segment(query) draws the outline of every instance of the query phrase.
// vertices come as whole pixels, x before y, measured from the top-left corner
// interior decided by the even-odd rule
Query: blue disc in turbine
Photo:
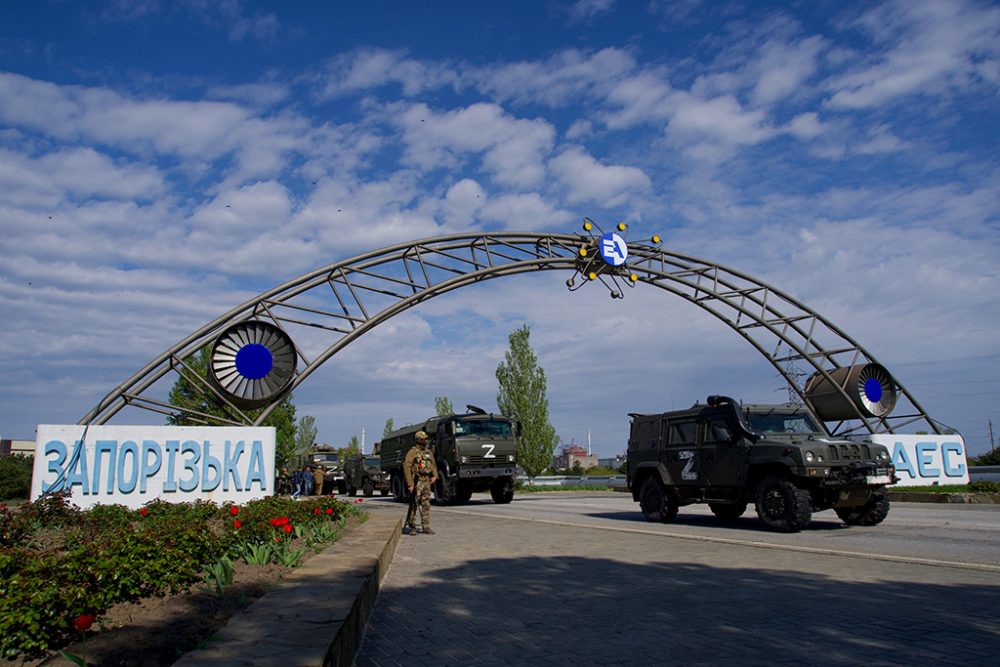
[[[297,355],[290,337],[282,330],[273,324],[255,320],[248,320],[230,326],[219,335],[213,346],[210,360],[209,379],[234,405],[244,408],[258,408],[278,400],[294,379],[297,361]]]

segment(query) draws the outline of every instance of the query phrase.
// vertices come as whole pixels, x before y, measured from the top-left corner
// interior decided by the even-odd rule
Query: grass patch
[[[606,484],[587,484],[563,486],[545,485],[538,485],[534,486],[525,484],[517,487],[516,491],[519,493],[534,493],[564,491],[612,491]]]

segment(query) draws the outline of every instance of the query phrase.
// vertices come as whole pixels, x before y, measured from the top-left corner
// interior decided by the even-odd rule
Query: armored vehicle
[[[369,456],[355,455],[347,458],[344,467],[344,472],[347,494],[354,497],[358,490],[362,490],[365,497],[371,497],[377,489],[383,497],[389,494],[389,476],[380,468],[380,460],[378,456]]]
[[[415,442],[414,435],[421,430],[428,434],[440,476],[434,487],[435,498],[440,505],[469,501],[473,492],[489,490],[494,501],[499,504],[510,503],[514,493],[514,477],[517,464],[517,440],[520,430],[518,422],[501,415],[489,414],[480,408],[468,405],[468,413],[433,417],[419,424],[408,426],[390,433],[382,439],[379,449],[381,469],[389,475],[391,492],[396,501],[402,502],[407,499],[403,466],[406,455]]]
[[[728,396],[709,396],[706,405],[660,414],[633,414],[628,445],[627,485],[648,521],[672,522],[680,506],[705,502],[720,520],[736,520],[752,502],[764,527],[777,532],[796,532],[808,526],[813,512],[832,508],[847,525],[873,526],[884,520],[890,508],[887,486],[898,481],[887,447],[871,443],[832,439],[821,422],[804,406],[754,405],[741,406]]]

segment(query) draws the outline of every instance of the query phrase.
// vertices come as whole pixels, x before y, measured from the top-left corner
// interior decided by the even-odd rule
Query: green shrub
[[[969,484],[969,489],[971,492],[982,493],[1000,493],[1000,482],[985,480],[977,480]]]
[[[236,506],[201,502],[176,504],[154,501],[137,510],[120,505],[97,506],[83,513],[69,503],[66,495],[48,495],[15,511],[0,504],[0,657],[8,659],[39,656],[81,637],[74,624],[83,615],[99,616],[116,603],[182,591],[195,583],[209,581],[219,590],[230,582],[230,558],[250,554],[252,558],[295,566],[318,540],[338,537],[348,514],[361,514],[355,506],[322,497],[302,501],[271,497]],[[309,539],[294,540],[300,533]]]
[[[0,501],[16,499],[27,499],[30,494],[30,488],[32,477],[33,457],[19,454],[0,456]]]

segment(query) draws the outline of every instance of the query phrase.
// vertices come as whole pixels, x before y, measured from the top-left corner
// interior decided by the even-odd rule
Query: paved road
[[[761,532],[750,517],[729,529],[721,529],[697,509],[686,508],[676,524],[653,525],[623,516],[635,509],[629,498],[616,494],[521,495],[507,507],[479,501],[459,508],[433,508],[435,536],[403,536],[368,628],[356,665],[716,665],[737,663],[748,665],[997,665],[1000,652],[1000,570],[995,553],[968,567],[955,560],[968,547],[949,545],[948,530],[959,523],[964,543],[997,547],[1000,511],[896,505],[885,525],[870,529],[839,529],[834,516],[796,537]],[[375,511],[402,512],[402,507],[378,501],[370,504]]]

